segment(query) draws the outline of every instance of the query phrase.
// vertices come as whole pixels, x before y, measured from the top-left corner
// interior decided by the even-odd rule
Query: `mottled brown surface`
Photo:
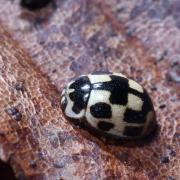
[[[56,1],[56,5],[50,5],[38,12],[30,12],[20,9],[17,1],[0,0],[1,5],[0,10],[0,139],[0,159],[9,162],[18,178],[31,177],[38,179],[73,179],[121,179],[180,179],[180,111],[179,65],[180,53],[180,19],[179,10],[180,4],[178,0],[168,1],[169,0],[151,1],[140,0],[129,1],[107,0],[103,1],[69,0],[65,1],[61,0]],[[80,74],[102,69],[121,72],[141,83],[147,89],[151,96],[157,113],[157,119],[160,129],[158,137],[149,144],[140,146],[128,147],[126,143],[122,145],[107,145],[97,138],[92,136],[87,132],[80,129],[74,129],[70,123],[63,116],[59,104],[59,93],[66,82],[70,79]]]

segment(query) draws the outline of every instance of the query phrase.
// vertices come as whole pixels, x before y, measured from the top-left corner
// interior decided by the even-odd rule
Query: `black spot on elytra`
[[[140,111],[140,112],[132,110],[127,108],[125,113],[124,116],[124,121],[128,122],[129,123],[144,123],[145,121],[145,114]]]
[[[126,126],[123,134],[127,136],[133,137],[140,136],[142,134],[143,128],[144,127],[138,127]]]
[[[73,111],[78,114],[81,110],[86,108],[87,102],[89,97],[90,87],[90,82],[87,76],[82,76],[84,77],[81,77],[76,80],[70,85],[69,89],[74,89],[74,91],[73,92],[69,94],[70,99],[74,102],[74,104],[72,108]]]
[[[128,81],[127,79],[122,77],[122,78],[117,77],[119,76],[111,76],[112,82],[111,80],[112,84],[112,87],[114,87],[111,93],[110,100],[111,103],[114,104],[119,104],[126,105],[127,103],[128,90],[129,84],[128,86]]]
[[[128,100],[128,91],[129,87],[128,83],[128,79],[126,79],[126,78],[113,75],[110,75],[111,81],[104,82],[100,83],[96,83],[93,88],[93,89],[102,90],[106,90],[111,92],[110,98],[110,102],[113,104],[117,104],[126,105]]]
[[[153,106],[151,99],[146,90],[144,90],[144,92],[142,96],[142,99],[144,103],[143,104],[142,111],[146,112],[146,113],[154,109]]]
[[[111,110],[111,106],[105,103],[96,103],[96,104],[91,106],[90,109],[91,114],[95,117],[98,118],[111,118],[112,114]]]
[[[129,87],[128,92],[129,93],[141,98],[143,97],[143,93],[140,92],[136,90]]]
[[[110,129],[114,127],[114,125],[112,123],[103,121],[100,121],[98,124],[98,128],[101,130],[105,131],[109,131]]]
[[[146,121],[146,117],[148,113],[148,112],[153,111],[154,111],[152,102],[147,92],[144,89],[144,93],[140,93],[137,91],[131,89],[129,92],[133,93],[132,94],[137,96],[140,97],[143,102],[142,109],[141,111],[135,111],[128,108],[127,108],[125,113],[124,116],[124,121],[125,121],[129,123],[144,123]]]

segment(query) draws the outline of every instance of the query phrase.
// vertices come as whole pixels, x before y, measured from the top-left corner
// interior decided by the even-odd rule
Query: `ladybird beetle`
[[[99,73],[94,73],[86,75],[83,75],[72,81],[63,89],[61,97],[61,106],[65,115],[66,116],[75,121],[83,121],[95,130],[101,133],[101,132],[111,136],[115,136],[119,138],[126,138],[128,139],[141,138],[149,134],[154,129],[155,121],[155,113],[152,102],[149,96],[144,88],[139,84],[132,79],[128,79],[125,75],[119,73],[101,72]]]

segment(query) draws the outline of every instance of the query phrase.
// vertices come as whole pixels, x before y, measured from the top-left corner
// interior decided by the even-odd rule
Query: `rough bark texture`
[[[180,110],[179,66],[180,52],[180,16],[179,12],[180,2],[176,0],[169,1],[165,0],[156,1],[148,0],[121,1],[115,0],[109,1],[65,0],[59,0],[38,12],[31,12],[21,9],[17,1],[0,0],[1,5],[0,10],[0,159],[11,164],[17,178],[52,179],[139,179],[180,179]],[[63,115],[59,103],[59,94],[63,86],[72,78],[80,74],[87,73],[97,70],[107,70],[121,72],[134,79],[144,86],[151,95],[157,115],[157,120],[160,127],[158,136],[150,143],[124,143],[117,145],[107,144],[83,130],[74,128]]]

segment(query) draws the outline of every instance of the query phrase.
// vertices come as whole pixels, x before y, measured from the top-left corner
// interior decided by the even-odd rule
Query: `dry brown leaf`
[[[177,71],[178,64],[176,60],[179,56],[179,42],[180,32],[177,24],[178,18],[173,14],[176,10],[175,1],[162,5],[172,10],[165,13],[165,9],[160,12],[165,15],[157,22],[150,10],[158,8],[161,1],[148,4],[138,1],[131,2],[127,1],[122,2],[114,0],[110,3],[110,1],[91,1],[79,0],[57,1],[56,8],[50,5],[38,12],[30,12],[20,9],[17,1],[9,1],[1,0],[4,6],[0,8],[0,106],[0,159],[9,162],[18,178],[51,179],[139,179],[179,179],[180,169],[179,159],[180,154],[179,141],[180,112],[179,83]],[[148,144],[140,144],[130,147],[125,143],[117,145],[108,145],[101,140],[91,135],[84,130],[74,128],[62,114],[59,103],[59,94],[63,86],[72,78],[83,73],[87,73],[97,70],[107,70],[121,72],[141,83],[147,89],[151,96],[157,113],[157,119],[160,129],[158,137]],[[175,21],[174,26],[167,26]],[[151,41],[144,40],[152,37]],[[167,35],[161,36],[165,31]],[[164,53],[168,49],[169,53]]]

